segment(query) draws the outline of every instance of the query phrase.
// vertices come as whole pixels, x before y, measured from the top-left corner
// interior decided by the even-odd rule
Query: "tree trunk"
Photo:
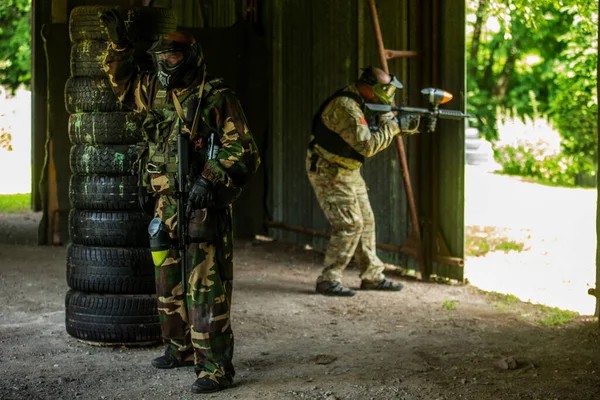
[[[476,14],[476,19],[474,27],[473,34],[470,51],[470,65],[468,73],[471,78],[474,78],[477,72],[478,58],[478,53],[479,49],[481,32],[484,20],[486,15],[488,0],[479,0],[479,2]]]

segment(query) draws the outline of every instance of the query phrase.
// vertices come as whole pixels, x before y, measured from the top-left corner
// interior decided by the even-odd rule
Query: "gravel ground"
[[[566,399],[581,400],[597,398],[600,386],[600,341],[597,323],[583,317],[566,326],[555,328],[541,326],[535,321],[542,317],[538,307],[522,303],[507,303],[500,297],[485,294],[467,285],[440,285],[404,280],[405,288],[401,293],[359,292],[354,298],[330,298],[314,294],[314,281],[320,270],[322,255],[299,247],[273,242],[238,242],[236,249],[236,272],[232,326],[236,335],[235,365],[237,370],[234,388],[204,397],[214,399],[453,399]],[[192,368],[164,371],[153,369],[148,362],[163,351],[161,347],[100,347],[84,343],[68,335],[64,328],[65,264],[65,249],[61,247],[42,247],[12,243],[0,245],[0,376],[0,399],[191,399],[190,386],[194,379]],[[358,270],[351,269],[346,272],[346,283],[354,288],[359,285]]]

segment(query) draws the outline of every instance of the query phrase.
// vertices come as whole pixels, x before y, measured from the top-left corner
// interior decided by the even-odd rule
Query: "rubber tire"
[[[139,247],[149,247],[148,227],[151,217],[142,211],[96,211],[71,209],[69,216],[69,232],[72,243],[88,246],[98,246]]]
[[[104,62],[107,52],[108,42],[91,40],[77,42],[72,45],[71,50],[70,66],[71,76],[107,77],[107,73],[104,70]],[[134,58],[138,67],[143,71],[148,71],[154,68],[153,62],[151,57],[146,51],[151,46],[152,42],[142,42],[135,44]]]
[[[92,294],[68,290],[65,300],[66,312],[66,329],[68,334],[76,338],[88,341],[99,342],[110,344],[131,343],[153,343],[161,340],[161,331],[157,308],[156,295],[136,295]]]
[[[69,114],[88,112],[110,112],[121,111],[124,107],[118,99],[112,89],[108,78],[106,77],[70,77],[67,81],[65,87],[65,103],[66,109]]]
[[[157,40],[161,37],[177,29],[177,20],[176,15],[171,9],[154,7],[134,7],[126,9],[121,14],[125,21],[128,28],[128,38],[132,43],[141,42],[152,42]],[[100,19],[100,14],[104,11],[116,8],[113,6],[78,6],[73,9],[70,15],[69,24],[69,34],[71,42],[77,42],[85,40],[90,40],[109,41],[109,36],[105,26]]]
[[[138,150],[138,146],[128,145],[103,145],[97,146],[75,145],[71,147],[70,156],[70,166],[72,174],[77,175],[93,175],[116,176],[133,175],[137,174],[137,169],[136,164],[139,159]]]
[[[112,177],[108,176],[86,175],[85,176],[73,175],[70,180],[69,195],[72,208],[95,210],[140,210],[138,176],[118,176]]]
[[[156,290],[155,283],[154,266],[149,248],[121,247],[91,247],[75,245],[69,245],[67,251],[67,282],[70,288],[83,292],[113,294],[154,294]]]
[[[144,114],[131,112],[112,112],[110,113],[78,113],[70,115],[68,132],[70,140],[72,144],[90,144],[94,145],[103,144],[107,145],[128,144],[136,144],[144,141],[144,135],[142,130],[142,126],[144,119]]]
[[[87,40],[74,43],[71,47],[70,66],[71,76],[91,76],[106,77],[106,73],[103,68],[103,62],[107,52],[108,42],[92,40]]]

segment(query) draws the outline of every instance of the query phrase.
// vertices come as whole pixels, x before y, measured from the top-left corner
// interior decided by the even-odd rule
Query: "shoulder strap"
[[[201,107],[202,99],[206,94],[208,92],[212,89],[208,83],[200,85],[199,94],[200,94],[194,117],[194,118],[190,132],[190,139],[194,138],[197,130],[198,124],[200,117],[200,111]],[[185,124],[185,118],[181,104],[174,92],[172,94],[173,102],[181,123]]]
[[[212,79],[212,80],[203,82],[199,89],[199,99],[194,118],[190,132],[190,139],[196,138],[195,137],[200,119],[200,112],[202,101],[203,100],[208,97],[212,90],[223,82],[219,79]],[[185,123],[184,113],[180,102],[175,93],[172,93],[173,101],[175,107],[178,115],[181,121]]]

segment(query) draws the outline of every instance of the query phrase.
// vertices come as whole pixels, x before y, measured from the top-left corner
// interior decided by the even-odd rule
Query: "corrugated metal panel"
[[[283,73],[281,82],[282,92],[281,110],[283,131],[277,136],[281,143],[280,148],[283,153],[279,165],[274,165],[279,171],[279,181],[274,184],[281,187],[280,198],[275,199],[273,211],[283,222],[294,225],[306,226],[312,219],[312,195],[304,170],[304,153],[310,132],[310,123],[314,105],[312,100],[313,92],[312,80],[313,60],[312,43],[313,37],[311,20],[312,16],[312,1],[303,1],[283,0],[282,5],[282,69]],[[300,242],[306,242],[307,238],[291,232],[280,232],[285,240]]]
[[[453,257],[464,257],[464,169],[465,161],[464,146],[465,134],[464,122],[442,121],[436,135],[439,148],[439,157],[437,170],[439,187],[436,197],[438,203],[437,212],[439,230],[446,243]],[[455,94],[454,98],[447,107],[464,111],[466,103],[465,94],[465,53],[465,42],[459,38],[464,38],[465,20],[465,2],[456,2],[452,7],[441,5],[445,2],[439,1],[439,21],[440,31],[439,38],[440,64],[439,68],[440,86]],[[462,280],[462,269],[443,264],[434,263],[432,271],[442,276],[455,278]]]
[[[274,221],[329,232],[329,226],[320,209],[305,174],[305,152],[310,133],[311,119],[319,104],[335,90],[356,79],[360,67],[368,64],[379,65],[379,60],[367,0],[302,1],[281,0],[274,2],[273,18],[279,21],[273,33],[273,103],[274,123],[270,204]],[[419,93],[421,88],[439,81],[458,94],[453,108],[462,108],[465,98],[459,94],[464,90],[464,34],[455,26],[464,26],[464,4],[442,8],[440,0],[418,1],[378,0],[377,6],[385,47],[389,49],[422,51],[419,59],[390,59],[389,68],[405,85],[398,98],[403,102],[424,106]],[[417,202],[425,219],[436,218],[438,227],[453,256],[462,257],[464,242],[463,210],[464,206],[464,164],[462,126],[456,123],[441,130],[438,136],[404,138],[412,181],[416,196],[430,196]],[[407,198],[401,174],[396,146],[391,147],[367,162],[363,169],[376,219],[378,242],[402,246],[411,231]],[[289,231],[273,230],[276,238],[323,248],[328,241]],[[416,268],[414,260],[402,255],[379,252],[384,260]],[[463,271],[435,263],[433,273],[461,279]],[[437,34],[432,32],[434,8],[443,10]],[[433,47],[443,48],[440,65],[432,66]],[[436,144],[440,156],[432,173],[431,160]],[[436,183],[435,191],[425,185]]]
[[[394,142],[389,148],[366,162],[363,171],[364,177],[370,189],[369,193],[376,220],[378,242],[401,246],[410,233],[411,224],[405,188],[399,167],[398,151]],[[377,8],[384,45],[386,49],[408,50],[408,24],[407,17],[408,1],[377,1]],[[361,1],[363,9],[364,33],[361,41],[364,57],[364,65],[380,65],[380,58],[377,49],[368,1]],[[414,90],[414,83],[408,81],[407,65],[408,59],[388,59],[389,71],[400,79],[405,87],[398,93],[397,101],[406,102],[408,97],[409,91]],[[380,251],[380,255],[385,261],[408,266],[415,269],[413,260],[405,256]],[[411,145],[414,138],[404,138],[407,159],[409,159],[409,172],[413,172],[410,162],[412,160]]]
[[[306,146],[309,140],[312,117],[321,102],[337,89],[354,81],[360,72],[360,67],[370,64],[377,65],[379,60],[372,28],[367,2],[363,0],[301,1],[281,0],[281,69],[283,73],[279,81],[272,82],[275,86],[280,85],[283,91],[281,106],[282,110],[283,130],[280,135],[274,133],[274,149],[285,152],[284,156],[274,159],[271,203],[275,220],[286,224],[305,227],[329,232],[329,226],[316,200],[305,173],[305,158]],[[370,190],[370,195],[376,219],[378,242],[400,245],[406,240],[409,228],[406,196],[398,165],[395,145],[366,163],[363,173]],[[408,1],[378,1],[384,39],[388,48],[407,49],[407,19]],[[323,248],[327,240],[294,232],[274,230],[275,238],[309,244]],[[407,73],[406,60],[395,60],[390,63],[390,70],[406,83]],[[406,257],[382,252],[381,256],[388,261],[399,263],[406,261]],[[402,92],[401,98],[406,98],[406,92]]]
[[[156,6],[170,7],[174,9],[177,14],[179,27],[186,28],[219,28],[228,27],[235,24],[245,1],[241,0],[160,0],[156,2]]]

